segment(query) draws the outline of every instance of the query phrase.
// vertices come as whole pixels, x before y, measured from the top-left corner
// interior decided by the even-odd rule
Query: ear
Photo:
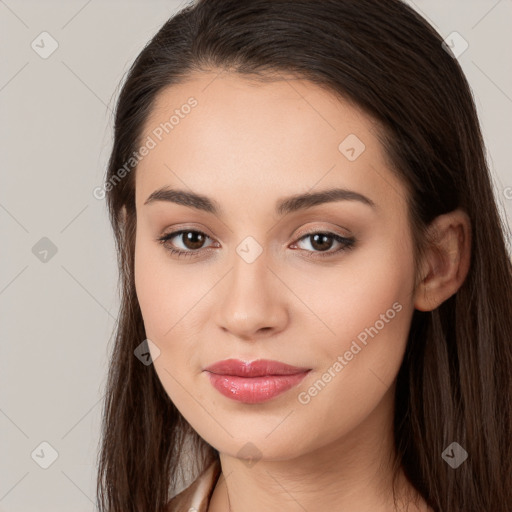
[[[461,208],[438,217],[429,225],[427,237],[429,243],[421,264],[421,280],[415,292],[415,308],[421,311],[430,311],[435,309],[450,297],[455,294],[463,283],[469,270],[471,257],[471,223],[467,214]]]

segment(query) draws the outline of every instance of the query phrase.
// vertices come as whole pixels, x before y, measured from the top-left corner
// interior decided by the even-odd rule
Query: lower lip
[[[265,402],[285,392],[300,383],[309,372],[302,372],[297,374],[287,375],[274,375],[248,378],[230,375],[221,375],[207,372],[211,383],[220,393],[229,398],[241,402],[251,404]]]

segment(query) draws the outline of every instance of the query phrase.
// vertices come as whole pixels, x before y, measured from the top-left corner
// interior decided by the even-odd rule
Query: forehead
[[[141,139],[152,147],[138,164],[136,174],[136,202],[139,207],[154,190],[166,185],[218,197],[221,204],[235,197],[246,205],[267,204],[270,196],[277,197],[333,186],[354,189],[366,195],[383,196],[388,192],[404,201],[404,188],[387,166],[386,156],[377,136],[378,127],[374,120],[351,103],[304,79],[288,78],[261,82],[234,73],[207,72],[193,74],[183,83],[171,86],[160,92],[146,121]]]

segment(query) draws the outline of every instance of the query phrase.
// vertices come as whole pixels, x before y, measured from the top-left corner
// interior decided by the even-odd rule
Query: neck
[[[393,467],[394,453],[392,402],[394,389],[389,394],[367,418],[348,434],[315,450],[287,460],[271,460],[264,458],[249,466],[245,461],[224,453],[220,453],[222,472],[210,502],[209,512],[257,512],[264,510],[271,512],[289,512],[321,510],[342,510],[348,512],[395,512],[395,496],[401,505],[414,498],[423,503],[400,470],[397,476],[394,495],[394,478]],[[426,510],[425,505],[414,504],[403,510],[415,511]]]

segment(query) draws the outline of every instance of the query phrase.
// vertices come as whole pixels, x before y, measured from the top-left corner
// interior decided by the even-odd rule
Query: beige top
[[[204,472],[199,475],[190,485],[171,499],[166,506],[166,512],[207,512],[212,494],[221,473],[221,467],[219,461],[214,461],[211,465],[206,468]]]

